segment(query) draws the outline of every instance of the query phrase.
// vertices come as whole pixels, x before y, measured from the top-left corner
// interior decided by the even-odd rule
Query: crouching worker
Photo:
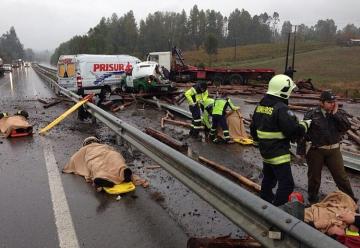
[[[9,114],[5,112],[4,113],[0,113],[0,134],[7,138],[10,137],[18,137],[31,135],[33,130],[32,125],[29,124],[28,120],[28,116],[29,116],[27,112],[23,110],[21,110],[16,112],[13,116],[9,116]]]
[[[128,168],[122,155],[107,144],[101,144],[99,140],[95,137],[89,137],[84,140],[82,148],[74,154],[66,165],[63,170],[64,173],[73,173],[84,177],[87,182],[91,182],[96,186],[97,191],[101,191],[102,187],[113,187],[114,185],[118,185],[124,182],[130,182],[132,178],[132,171]]]
[[[223,131],[223,135],[225,143],[229,143],[230,141],[230,136],[227,123],[226,116],[226,111],[229,106],[231,110],[235,111],[240,108],[234,105],[230,99],[230,98],[225,97],[223,98],[216,98],[214,101],[212,113],[212,126],[210,132],[210,137],[214,143],[218,143],[220,142],[219,138],[216,137],[216,133],[217,127],[221,127]]]

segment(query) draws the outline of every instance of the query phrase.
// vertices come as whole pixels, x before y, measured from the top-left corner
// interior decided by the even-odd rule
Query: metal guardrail
[[[312,247],[317,248],[344,247],[339,243],[280,209],[254,195],[226,178],[203,166],[197,162],[148,135],[135,128],[91,103],[86,103],[87,110],[97,119],[106,125],[124,140],[145,154],[159,164],[166,170],[203,199],[223,214],[230,220],[261,243],[264,247]],[[41,76],[50,84],[51,88],[57,88],[58,92],[76,101],[81,97],[61,87],[53,80],[43,75]],[[271,228],[275,228],[281,231],[284,239],[276,240],[269,238],[268,233]],[[35,66],[34,69],[40,73],[42,69]]]

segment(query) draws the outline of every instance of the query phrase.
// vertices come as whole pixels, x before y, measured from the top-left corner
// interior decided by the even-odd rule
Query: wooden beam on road
[[[151,128],[145,128],[145,132],[151,136],[166,144],[175,149],[179,151],[184,153],[187,152],[188,148],[187,144],[186,144],[171,137],[166,134]]]

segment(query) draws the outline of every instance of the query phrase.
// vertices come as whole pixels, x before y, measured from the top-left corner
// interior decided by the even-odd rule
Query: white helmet
[[[288,99],[289,98],[291,93],[296,86],[296,85],[291,78],[285,75],[281,74],[274,76],[270,81],[268,85],[268,89],[267,94],[279,97],[284,99]]]

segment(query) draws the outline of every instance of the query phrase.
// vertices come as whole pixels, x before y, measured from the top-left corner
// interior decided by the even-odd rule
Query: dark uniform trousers
[[[218,115],[214,114],[212,117],[212,126],[211,130],[210,135],[212,139],[216,138],[216,130],[219,125],[222,128],[224,136],[225,141],[231,140],[230,139],[227,122],[226,117],[225,115]]]
[[[276,206],[284,205],[288,201],[288,197],[293,191],[294,187],[294,183],[292,175],[290,163],[289,162],[281,164],[275,165],[270,164],[263,162],[263,171],[264,177],[262,181],[260,197]],[[276,193],[276,197],[274,196],[273,189],[276,185],[278,184],[277,192]]]
[[[192,121],[191,134],[196,135],[199,133],[199,129],[201,128],[201,112],[200,108],[198,104],[194,104],[196,105],[191,105],[190,104],[189,109],[192,115],[193,120]]]
[[[327,166],[338,188],[342,191],[347,194],[354,199],[354,194],[351,187],[349,180],[344,167],[343,160],[340,148],[328,149],[315,148],[311,148],[306,155],[306,159],[308,166],[308,190],[309,198],[317,199],[317,198],[321,182],[321,172],[324,165]]]

